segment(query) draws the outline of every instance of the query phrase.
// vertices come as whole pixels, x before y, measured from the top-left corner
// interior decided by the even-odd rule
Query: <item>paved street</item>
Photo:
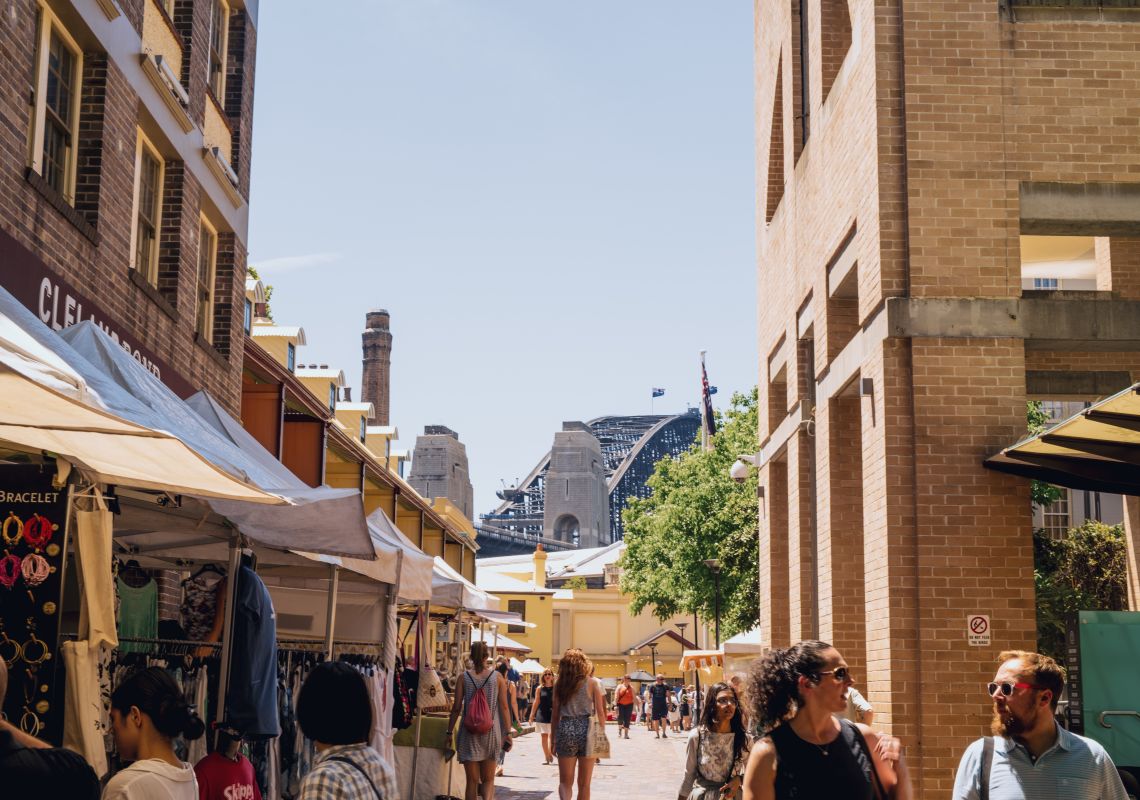
[[[668,800],[676,797],[683,770],[685,733],[659,741],[643,727],[634,725],[629,741],[616,738],[616,726],[608,725],[607,732],[610,737],[613,757],[596,766],[591,800]],[[515,747],[506,760],[504,776],[496,782],[496,800],[546,800],[557,797],[557,765],[544,766],[540,738],[537,734],[529,734],[517,740]],[[453,793],[462,796],[462,790]]]

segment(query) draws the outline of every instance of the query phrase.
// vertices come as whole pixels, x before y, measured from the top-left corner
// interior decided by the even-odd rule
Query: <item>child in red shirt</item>
[[[252,764],[240,751],[241,738],[238,732],[223,728],[218,731],[218,748],[195,764],[194,770],[199,789],[199,800],[262,800]]]

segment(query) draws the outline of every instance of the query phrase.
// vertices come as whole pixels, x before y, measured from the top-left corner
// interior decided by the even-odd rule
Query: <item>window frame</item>
[[[286,367],[290,373],[295,372],[296,364],[296,348],[295,344],[291,342],[287,342],[286,357]]]
[[[83,50],[53,10],[42,1],[37,3],[39,19],[37,25],[35,59],[34,106],[28,144],[28,166],[50,186],[44,173],[44,150],[47,132],[47,82],[49,69],[50,47],[53,32],[57,34],[63,46],[69,50],[74,59],[74,75],[69,113],[70,131],[69,156],[64,170],[63,187],[52,187],[58,190],[67,204],[74,207],[77,175],[79,128],[83,79]]]
[[[198,254],[195,275],[195,330],[199,337],[208,343],[213,344],[216,301],[215,290],[217,280],[218,230],[204,215],[200,215],[198,243]],[[205,289],[208,294],[206,314],[203,322],[201,309],[203,288],[202,279],[202,247],[204,235],[209,237],[210,245],[208,255],[208,281]]]
[[[244,301],[243,318],[243,329],[246,334],[250,334],[252,329],[253,309],[253,302],[247,296]]]
[[[518,613],[524,622],[526,621],[526,606],[527,604],[525,599],[508,599],[507,604],[507,612]],[[507,633],[521,634],[526,632],[526,626],[522,625],[513,625],[508,623]],[[516,611],[511,608],[512,604],[521,604],[521,611]]]
[[[141,128],[137,128],[134,187],[133,191],[130,263],[130,268],[137,271],[150,285],[157,288],[159,267],[159,259],[165,174],[165,160]],[[141,197],[143,156],[145,151],[158,165],[155,218],[154,223],[154,238],[151,250],[152,262],[147,274],[143,272],[138,263],[139,218]]]
[[[210,19],[207,41],[207,87],[219,104],[224,107],[224,99],[226,84],[226,72],[228,65],[228,42],[230,7],[224,0],[211,0]],[[216,88],[213,84],[214,67],[215,61],[214,42],[215,24],[218,20],[222,23],[221,28],[220,47],[217,55],[218,61],[218,84]],[[215,11],[220,13],[219,19],[215,20]]]

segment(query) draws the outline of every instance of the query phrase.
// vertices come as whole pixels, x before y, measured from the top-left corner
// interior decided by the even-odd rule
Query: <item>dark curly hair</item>
[[[731,722],[731,730],[734,734],[733,753],[733,764],[737,762],[747,743],[746,735],[739,695],[736,690],[731,684],[724,682],[718,682],[708,688],[699,724],[707,730],[712,731],[716,729],[717,706],[716,699],[719,694],[726,691],[731,692],[737,703]]]
[[[818,683],[821,671],[827,663],[822,654],[834,648],[830,644],[816,640],[806,640],[786,649],[774,649],[754,662],[749,673],[747,696],[750,704],[750,716],[761,731],[768,732],[795,713],[802,701],[798,689],[798,679],[802,676]]]

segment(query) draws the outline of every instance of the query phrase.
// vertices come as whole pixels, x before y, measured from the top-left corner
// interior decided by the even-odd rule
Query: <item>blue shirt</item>
[[[280,736],[277,694],[277,656],[275,614],[269,592],[260,578],[253,570],[244,565],[240,567],[234,609],[233,643],[229,681],[230,685],[226,700],[226,719],[228,724],[250,739]]]
[[[1057,726],[1058,738],[1054,745],[1033,762],[1024,746],[1004,737],[995,737],[989,792],[990,800],[1127,800],[1127,796],[1113,762],[1101,745],[1095,741],[1072,733]],[[968,747],[959,764],[951,800],[978,800],[980,796],[981,761],[984,739],[979,739]]]

